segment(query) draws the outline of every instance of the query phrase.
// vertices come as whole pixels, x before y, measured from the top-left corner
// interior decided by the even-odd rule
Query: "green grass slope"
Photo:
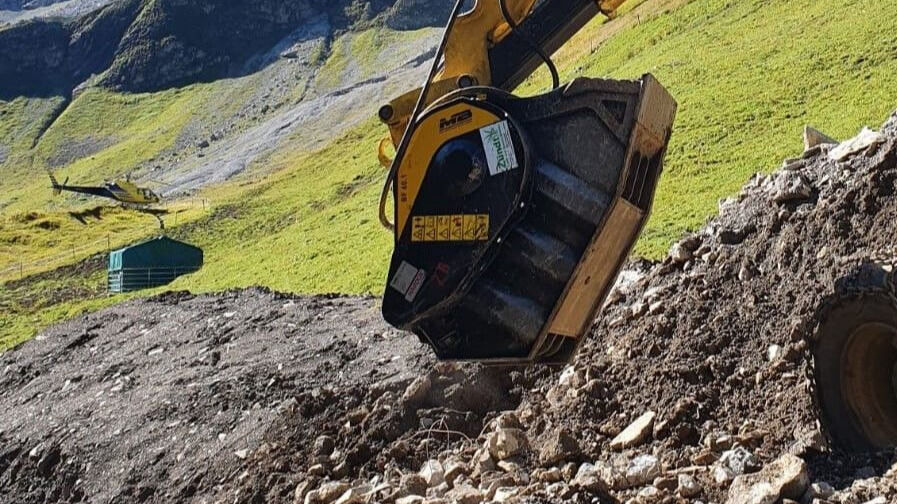
[[[277,172],[261,181],[244,180],[209,190],[204,194],[217,203],[215,209],[208,217],[173,230],[172,234],[204,248],[207,260],[204,268],[175,285],[197,291],[210,291],[255,285],[262,285],[291,292],[377,292],[383,284],[383,266],[388,259],[392,236],[381,228],[375,214],[384,172],[374,156],[374,148],[382,133],[377,124],[372,121],[348,133],[323,149],[309,153],[281,152],[267,161]]]
[[[716,211],[717,200],[737,191],[754,172],[773,170],[782,159],[800,152],[802,127],[809,123],[840,139],[853,136],[861,125],[877,126],[897,105],[897,30],[897,3],[872,0],[838,1],[796,0],[773,2],[762,0],[696,0],[617,34],[593,53],[579,54],[562,62],[563,76],[568,79],[577,75],[609,75],[620,78],[633,78],[650,71],[670,90],[679,103],[679,112],[652,218],[636,252],[654,258],[662,256],[671,242],[687,230],[695,229]],[[586,50],[590,33],[581,33],[573,43]]]

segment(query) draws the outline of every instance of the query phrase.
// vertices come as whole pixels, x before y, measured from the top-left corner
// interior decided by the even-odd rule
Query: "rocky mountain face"
[[[0,0],[0,10],[12,10],[10,11],[20,10],[42,6],[54,3],[52,0],[46,1],[11,0]]]
[[[0,0],[0,26],[16,24],[31,19],[66,19],[71,20],[95,11],[117,0]]]
[[[238,75],[252,56],[268,49],[307,23],[326,17],[333,33],[376,24],[402,29],[441,24],[450,10],[450,3],[438,0],[289,0],[237,0],[226,2],[211,0],[120,0],[72,21],[34,20],[0,29],[0,75],[10,76],[0,81],[0,98],[22,95],[35,96],[69,94],[76,87],[95,74],[97,84],[124,91],[143,92]],[[12,6],[27,4],[21,0],[1,0]]]

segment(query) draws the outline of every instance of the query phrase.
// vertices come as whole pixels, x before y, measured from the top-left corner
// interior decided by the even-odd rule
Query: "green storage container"
[[[203,264],[203,251],[198,247],[163,236],[124,248],[110,253],[108,263],[108,287],[110,292],[127,292],[165,285],[179,277],[199,270]]]

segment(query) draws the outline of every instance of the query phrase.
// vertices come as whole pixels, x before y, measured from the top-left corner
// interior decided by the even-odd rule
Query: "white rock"
[[[499,469],[507,473],[515,474],[516,473],[522,473],[523,469],[518,462],[510,460],[503,460],[499,461],[497,465]]]
[[[545,489],[547,494],[556,497],[562,497],[568,492],[568,487],[565,483],[561,482],[557,482],[548,485]]]
[[[449,459],[444,465],[445,472],[444,475],[446,481],[449,485],[453,485],[456,479],[462,475],[465,475],[469,473],[469,469],[465,464],[453,459]]]
[[[347,491],[348,491],[350,487],[348,483],[338,481],[324,484],[316,490],[307,493],[305,497],[305,504],[328,504],[333,502]]]
[[[752,267],[748,264],[742,264],[739,270],[738,275],[738,279],[743,282],[747,282],[754,278],[756,274]]]
[[[678,474],[678,481],[677,492],[681,497],[690,498],[696,496],[701,492],[701,488],[694,477],[688,474]]]
[[[652,501],[660,496],[661,492],[659,489],[653,486],[649,486],[644,488],[638,492],[638,497],[644,500]]]
[[[570,484],[575,487],[591,492],[607,492],[609,489],[609,482],[606,481],[604,472],[601,467],[590,463],[583,463],[579,468]]]
[[[558,384],[561,386],[570,386],[572,380],[576,371],[573,365],[569,365],[564,368],[559,378]]]
[[[620,449],[627,448],[639,445],[643,443],[651,433],[656,416],[656,412],[648,411],[638,418],[611,441],[610,445],[612,449]]]
[[[798,499],[803,495],[809,484],[806,462],[793,455],[787,454],[768,465],[757,473],[740,476],[736,477],[729,489],[727,504],[772,504],[781,499]]]
[[[770,345],[767,351],[767,358],[769,362],[775,362],[779,360],[784,357],[785,351],[783,347],[774,343],[773,345]]]
[[[807,502],[811,502],[815,499],[820,499],[825,500],[833,496],[836,490],[831,485],[826,482],[817,482],[811,484],[806,491],[802,500]]]
[[[881,496],[866,502],[863,504],[888,504],[887,500],[885,497]]]
[[[726,467],[715,466],[712,471],[712,477],[715,483],[719,486],[724,486],[728,484],[735,478],[735,474],[731,470]]]
[[[807,151],[820,145],[829,145],[838,144],[837,140],[808,125],[804,129],[803,137],[804,141],[804,150]]]
[[[709,446],[713,451],[718,452],[723,452],[731,449],[734,443],[734,440],[732,436],[728,434],[723,434],[713,438],[709,438]]]
[[[429,488],[427,494],[429,502],[429,497],[444,497],[451,489],[447,483],[443,481],[443,483],[435,487]]]
[[[670,251],[670,257],[674,264],[682,264],[692,259],[693,257],[693,251],[686,248],[680,243],[675,243]]]
[[[837,161],[842,161],[852,155],[860,152],[874,145],[883,143],[887,140],[882,134],[865,127],[857,136],[840,144],[829,152],[830,159]]]
[[[808,199],[812,193],[812,189],[808,182],[800,174],[793,172],[783,172],[776,177],[775,192],[772,199],[777,203],[786,203],[796,201],[800,201]]]
[[[560,469],[556,467],[552,467],[544,470],[538,473],[537,480],[546,483],[555,483],[561,481],[563,477]]]
[[[349,489],[343,493],[333,504],[361,504],[365,502],[365,498],[368,493],[370,493],[373,488],[369,485],[363,485]]]
[[[625,478],[629,488],[644,485],[654,480],[661,472],[661,467],[659,459],[653,455],[641,455],[631,460],[626,468]]]
[[[428,461],[423,464],[419,473],[424,479],[429,487],[435,487],[445,482],[445,473],[442,463],[434,459]]]

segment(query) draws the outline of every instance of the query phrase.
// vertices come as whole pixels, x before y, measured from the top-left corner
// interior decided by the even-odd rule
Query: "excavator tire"
[[[814,357],[817,398],[823,414],[823,421],[830,435],[838,446],[849,451],[869,451],[897,446],[897,299],[895,295],[893,276],[886,268],[876,264],[866,264],[839,281],[835,293],[823,307],[816,335]]]

